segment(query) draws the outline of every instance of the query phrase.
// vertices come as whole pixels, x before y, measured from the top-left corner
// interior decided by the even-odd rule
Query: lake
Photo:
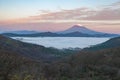
[[[90,47],[90,46],[102,43],[110,39],[111,38],[103,38],[89,37],[11,37],[14,39],[21,40],[19,41],[30,43],[41,45],[45,46],[46,47],[52,47],[60,49],[65,48],[81,48]]]

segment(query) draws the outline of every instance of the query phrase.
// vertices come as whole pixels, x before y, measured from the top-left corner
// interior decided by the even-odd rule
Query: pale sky
[[[19,30],[28,30],[47,31],[58,31],[66,29],[76,24],[80,24],[87,27],[88,28],[99,31],[103,32],[116,33],[120,33],[120,0],[0,0],[0,31]]]

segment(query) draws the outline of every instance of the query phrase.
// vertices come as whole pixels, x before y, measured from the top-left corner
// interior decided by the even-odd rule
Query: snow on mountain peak
[[[77,29],[82,28],[80,29],[84,28],[82,29],[87,29],[87,28],[81,25],[77,25],[79,24],[75,25],[72,27],[70,28],[79,28]]]

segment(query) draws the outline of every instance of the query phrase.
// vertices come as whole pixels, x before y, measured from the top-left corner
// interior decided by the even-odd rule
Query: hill
[[[58,50],[51,49],[36,45],[25,43],[6,37],[0,35],[0,80],[120,80],[120,49],[119,40],[120,38],[114,38],[106,42],[111,42],[111,45],[109,45],[109,47],[114,43],[118,44],[116,48],[116,45],[111,48],[102,49],[94,51],[84,51],[76,52],[76,54],[74,54],[67,56],[61,56],[62,58],[57,57],[59,53],[63,54],[62,52],[58,52]],[[48,58],[49,60],[54,59],[50,62],[45,62],[48,61]],[[71,52],[66,52],[66,54],[69,54]],[[56,58],[60,58],[59,59],[56,59]],[[50,56],[51,54],[52,56],[52,57]],[[58,53],[57,55],[55,54]],[[51,52],[52,50],[52,54]]]
[[[19,53],[19,54],[24,56],[27,57],[32,58],[30,59],[41,60],[49,61],[57,59],[63,56],[70,55],[70,54],[66,54],[64,53],[70,52],[71,54],[75,52],[77,51],[71,50],[66,50],[68,49],[64,50],[60,50],[53,48],[47,48],[43,46],[32,44],[22,42],[12,39],[8,37],[3,37],[5,36],[0,35],[0,50],[11,51],[12,52]]]
[[[33,80],[33,77],[36,80],[43,80],[44,76],[43,69],[47,64],[49,64],[54,61],[59,60],[65,57],[74,53],[76,53],[76,51],[72,50],[60,50],[52,48],[46,48],[42,46],[31,44],[26,43],[15,40],[8,37],[7,37],[0,35],[0,80]],[[67,54],[68,53],[70,54]]]
[[[45,73],[48,75],[52,76],[56,76],[56,78],[59,74],[61,78],[68,80],[78,80],[76,79],[85,80],[119,80],[120,78],[120,72],[119,74],[120,68],[120,47],[118,48],[107,49],[103,50],[94,52],[79,52],[79,53],[72,56],[60,62],[57,62],[53,64],[50,64],[48,67],[49,67],[49,71],[51,71],[51,73]],[[51,65],[55,65],[53,66]],[[54,67],[54,71],[53,68]],[[55,73],[52,73],[53,72]]]
[[[0,46],[0,80],[33,80],[34,77],[37,76],[35,79],[36,80],[39,78],[42,79],[43,77],[42,70],[45,64],[47,64],[47,62],[41,59],[39,60],[33,59],[30,57],[26,56],[22,54],[18,51],[10,50],[7,48],[8,49],[5,49],[5,45],[2,49]],[[3,38],[1,39],[5,38],[0,36],[0,39]],[[42,76],[39,76],[40,74]],[[25,53],[28,54],[30,53]],[[14,46],[10,46],[12,47]],[[37,75],[38,73],[39,75]],[[13,48],[10,48],[11,49]]]
[[[4,33],[1,35],[12,37],[53,37],[60,36],[58,34],[50,32],[42,32],[40,33],[28,34],[21,34],[9,33]]]
[[[115,48],[120,47],[120,37],[115,37],[117,38],[113,38],[103,43],[93,46],[92,46],[88,48],[83,49],[85,50],[100,50],[110,48]]]

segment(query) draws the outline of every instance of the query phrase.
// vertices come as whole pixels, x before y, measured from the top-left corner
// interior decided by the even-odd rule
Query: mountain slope
[[[120,76],[119,72],[120,68],[120,47],[117,48],[107,49],[101,51],[91,52],[80,52],[78,53],[63,59],[60,60],[62,61],[56,61],[52,63],[48,63],[42,62],[34,61],[11,51],[5,51],[0,49],[0,80],[34,80],[32,79],[37,80],[74,80],[120,80]]]
[[[84,36],[85,35],[85,38],[87,35],[92,37],[115,37],[118,36],[117,34],[109,34],[109,33],[103,33],[103,32],[99,32],[89,29],[83,26],[80,26],[80,25],[74,25],[74,26],[72,26],[71,28],[68,29],[63,31],[57,32],[58,34],[69,34],[70,33],[78,32],[80,34],[79,37],[81,37],[81,35]],[[82,35],[83,33],[84,35]],[[80,33],[81,33],[81,34]]]
[[[103,50],[102,51],[90,52],[79,52],[79,53],[72,56],[67,59],[66,60],[66,61],[55,63],[55,65],[53,64],[51,64],[58,67],[58,71],[60,69],[61,71],[58,75],[61,73],[62,75],[64,72],[65,77],[69,80],[74,80],[75,78],[75,80],[79,79],[86,80],[118,80],[120,79],[119,75],[120,76],[119,72],[120,68],[120,46],[119,48],[115,48]],[[62,64],[62,68],[59,67],[61,67]]]
[[[98,50],[110,48],[115,48],[120,47],[120,37],[115,37],[117,38],[113,38],[101,44],[96,45],[89,48],[85,48],[85,50]]]
[[[102,43],[102,48],[98,50],[92,51],[85,50],[81,51],[78,53],[66,58],[66,59],[59,61],[53,64],[50,64],[48,67],[48,69],[50,72],[45,74],[52,76],[54,76],[59,75],[67,80],[78,80],[76,79],[81,80],[119,80],[120,78],[120,72],[119,74],[120,68],[120,37],[116,37],[118,38],[113,38],[104,43],[104,46]],[[108,47],[104,47],[105,44]],[[55,72],[56,72],[55,74],[51,72]],[[54,66],[54,71],[53,69]]]
[[[75,32],[80,32],[84,34],[88,34],[92,35],[99,34],[104,34],[101,32],[99,32],[91,30],[83,26],[75,25],[70,28],[66,30],[60,32],[58,32],[63,34]]]
[[[40,32],[34,31],[22,30],[20,31],[15,31],[3,32],[5,33],[18,34],[35,34]]]
[[[33,44],[26,43],[11,39],[12,38],[5,37],[0,35],[0,50],[11,51],[12,52],[19,53],[19,54],[32,59],[37,60],[46,60],[47,61],[54,60],[66,55],[70,55],[71,54],[66,54],[64,53],[71,52],[69,53],[74,53],[74,49],[73,51],[71,50],[67,50],[63,51],[65,50],[60,50],[52,48],[46,48],[43,46],[41,46]]]
[[[44,37],[55,37],[60,35],[55,33],[49,32],[42,32],[40,33],[28,34],[20,34],[8,33],[3,33],[2,35],[13,37],[17,37],[15,36],[20,37],[41,37],[39,36]]]
[[[119,46],[120,41],[120,37],[114,38],[108,41],[107,42],[107,46],[109,43],[109,48],[112,44],[113,45],[112,48],[103,49],[99,51],[81,51],[76,54],[70,55],[72,56],[65,57],[60,60],[57,60],[57,59],[50,63],[48,63],[41,61],[42,59],[37,59],[34,57],[33,56],[37,54],[36,51],[40,51],[39,54],[46,56],[43,54],[47,51],[52,52],[49,50],[53,50],[54,49],[49,49],[42,46],[41,46],[30,44],[25,43],[17,41],[10,38],[6,37],[0,35],[0,80],[120,80],[120,44]],[[35,51],[34,52],[32,56],[28,55],[33,51]],[[45,53],[48,55],[51,53]],[[45,52],[42,51],[45,49]],[[49,59],[47,58],[43,57],[45,58],[44,59]],[[41,51],[42,53],[42,54],[40,53]],[[54,53],[53,51],[52,55]],[[25,52],[24,54],[22,53]],[[117,44],[117,48],[116,46]]]
[[[0,80],[27,80],[25,79],[30,80],[33,78],[30,76],[34,76],[31,74],[35,74],[37,73],[41,74],[42,73],[41,70],[42,68],[43,70],[42,66],[44,66],[43,60],[42,59],[38,61],[34,59],[32,59],[29,57],[23,55],[16,51],[10,50],[3,48],[0,47]],[[0,38],[1,40],[1,35]],[[4,40],[6,40],[5,38]],[[30,79],[27,79],[28,78]]]
[[[88,34],[86,34],[79,32],[70,32],[72,33],[60,34],[60,36],[67,37],[94,37],[96,36],[92,36]]]

